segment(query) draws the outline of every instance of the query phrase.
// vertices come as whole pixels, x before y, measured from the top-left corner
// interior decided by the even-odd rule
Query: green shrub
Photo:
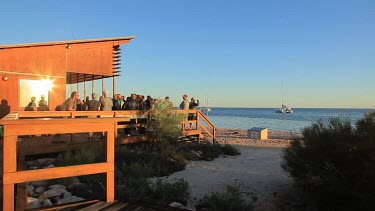
[[[174,182],[170,183],[161,181],[162,180],[157,180],[153,187],[153,198],[165,203],[168,204],[172,202],[178,202],[186,206],[187,202],[190,197],[190,192],[189,183],[185,180],[182,177]]]
[[[150,177],[154,174],[154,170],[151,168],[149,164],[143,163],[138,163],[134,162],[127,165],[125,163],[121,169],[121,170],[123,174],[126,178],[146,178]]]
[[[221,144],[221,149],[224,155],[228,155],[232,156],[241,155],[240,151],[236,148],[230,145],[226,144],[223,147]]]
[[[196,160],[196,159],[209,161],[214,159],[220,156],[221,155],[230,155],[232,156],[241,154],[238,149],[230,145],[209,144],[201,144],[197,145],[193,145],[183,146],[178,149],[180,151],[184,153],[184,157],[189,160]],[[197,157],[194,153],[191,152],[193,151],[199,154],[201,156]]]
[[[249,211],[254,210],[253,204],[251,202],[257,199],[254,193],[250,193],[245,195],[240,191],[240,187],[237,185],[226,185],[224,191],[214,191],[200,199],[196,206],[196,210],[220,211]],[[245,197],[250,197],[247,195],[251,195],[251,200]]]
[[[86,147],[76,151],[71,151],[65,152],[60,154],[59,159],[57,159],[56,166],[66,166],[83,164],[87,164],[100,162],[104,162],[106,158],[105,155],[105,147],[103,144],[99,143],[95,145],[90,145]]]
[[[123,188],[120,193],[118,193],[117,197],[124,197],[124,199],[136,199],[140,200],[147,196],[149,196],[152,194],[152,190],[149,181],[144,177],[136,178],[132,177],[128,177],[122,181],[123,187]]]
[[[367,210],[372,208],[372,202],[375,198],[375,113],[365,115],[365,117],[357,122],[354,128],[349,121],[338,118],[332,118],[326,125],[321,122],[315,123],[303,130],[303,140],[299,140],[293,141],[289,147],[284,150],[282,168],[289,173],[296,185],[311,194],[321,210]]]
[[[177,141],[179,136],[182,134],[181,130],[180,125],[183,119],[183,115],[179,114],[174,114],[170,112],[174,109],[170,107],[168,102],[163,101],[159,101],[154,110],[153,111],[151,120],[149,124],[149,128],[153,137],[155,141],[161,142],[165,141],[168,142],[172,142]]]

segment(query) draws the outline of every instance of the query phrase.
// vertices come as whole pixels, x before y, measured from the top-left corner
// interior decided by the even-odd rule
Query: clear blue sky
[[[122,75],[118,80],[118,92],[126,95],[136,93],[163,98],[168,94],[176,105],[180,103],[182,94],[187,93],[190,97],[194,96],[203,101],[203,97],[208,97],[212,106],[231,107],[278,107],[280,103],[281,81],[285,83],[285,103],[293,107],[360,107],[373,108],[375,104],[375,1],[371,0],[293,0],[235,0],[231,1],[211,0],[137,0],[95,1],[91,0],[7,1],[0,0],[0,44],[7,44],[129,36],[137,36],[131,43],[123,46],[123,63]]]

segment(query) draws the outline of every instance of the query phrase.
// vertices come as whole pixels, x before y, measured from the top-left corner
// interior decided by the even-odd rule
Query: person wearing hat
[[[183,97],[183,100],[180,105],[180,109],[183,110],[189,110],[189,103],[187,99],[188,99],[188,98],[187,94],[185,94],[181,97]]]
[[[100,102],[101,104],[101,110],[106,111],[111,111],[113,106],[113,101],[107,96],[109,95],[109,91],[108,90],[104,90],[103,93],[103,97]]]

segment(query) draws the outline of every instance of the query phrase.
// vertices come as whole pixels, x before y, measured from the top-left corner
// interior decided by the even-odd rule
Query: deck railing
[[[129,118],[87,118],[73,119],[69,118],[53,119],[27,119],[11,120],[8,118],[0,120],[0,125],[4,125],[3,150],[3,210],[14,210],[14,185],[18,183],[22,183],[39,180],[43,180],[94,174],[105,173],[106,177],[106,199],[108,203],[114,201],[114,137],[116,126],[118,121],[129,121]],[[99,132],[107,131],[106,144],[106,162],[60,167],[45,169],[17,171],[17,137],[23,135],[33,135],[53,133],[59,134],[64,133]],[[25,115],[28,117],[34,115],[38,116],[43,114],[39,112],[30,112],[30,115]],[[58,117],[62,115],[71,115],[71,113],[61,113]],[[23,116],[21,111],[19,115]]]
[[[146,119],[150,120],[150,115],[152,115],[152,110],[148,111],[136,110],[117,110],[115,111],[38,111],[34,112],[26,111],[22,111],[14,112],[17,119],[30,118],[49,118],[68,117],[72,118],[93,116],[108,117],[120,117],[134,119],[135,121],[134,125],[124,124],[117,124],[115,131],[115,138],[118,134],[118,129],[132,126],[146,126],[144,123],[139,125],[137,121],[139,119]],[[178,114],[193,115],[197,116],[195,120],[189,120],[186,118],[181,122],[182,128],[182,132],[187,135],[194,134],[198,133],[202,135],[201,131],[204,131],[208,136],[214,140],[216,139],[216,128],[212,123],[201,111],[197,110],[172,110],[172,112]],[[194,125],[194,131],[187,130],[186,125],[190,124]]]
[[[173,110],[173,112],[183,114],[191,115],[195,115],[196,119],[192,120],[188,120],[185,118],[182,123],[182,130],[183,132],[188,131],[185,125],[190,124],[192,124],[195,132],[198,130],[199,134],[203,135],[201,134],[202,129],[209,137],[213,139],[213,143],[215,141],[216,137],[216,128],[208,118],[199,110]],[[208,127],[208,129],[203,123],[202,125],[201,121],[205,123]],[[186,133],[189,134],[188,132]]]

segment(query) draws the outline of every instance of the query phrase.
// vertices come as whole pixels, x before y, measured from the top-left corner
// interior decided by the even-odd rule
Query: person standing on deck
[[[114,104],[114,108],[116,108],[113,110],[122,110],[123,106],[124,106],[125,102],[122,98],[121,94],[117,94],[117,98],[116,96],[117,100],[112,102],[116,103]]]
[[[137,98],[137,95],[135,94],[131,94],[131,98],[128,100],[127,101],[125,106],[125,110],[139,110],[139,104],[136,98]],[[125,128],[124,131],[125,131],[125,135],[130,136],[130,135],[132,128]],[[137,124],[137,120],[136,118],[132,118],[130,121],[131,124]]]
[[[88,102],[88,111],[100,111],[101,104],[98,100],[98,95],[95,93],[93,93],[92,96],[92,100]],[[90,132],[89,135],[89,141],[91,141],[92,140],[93,132]],[[88,116],[88,118],[96,118],[96,116]]]
[[[183,97],[183,100],[180,105],[180,109],[183,110],[189,110],[189,103],[187,99],[188,99],[188,98],[187,94],[185,94],[181,97]],[[182,125],[183,130],[185,130],[186,125],[185,124],[184,122]],[[185,114],[184,121],[186,121],[186,116]]]
[[[112,111],[113,103],[112,98],[111,100],[108,96],[109,92],[110,91],[107,90],[103,91],[103,97],[100,102],[101,104],[101,110],[106,111]]]
[[[63,111],[76,111],[77,107],[77,101],[79,97],[79,94],[75,91],[74,90],[71,94],[71,97],[69,98],[63,103],[62,108]]]
[[[108,89],[103,91],[103,96],[101,100],[100,99],[101,107],[100,109],[103,111],[112,111],[113,105],[113,100],[108,97],[109,93]],[[111,115],[101,115],[101,117],[114,117]],[[105,135],[105,132],[103,132],[103,136],[102,134],[101,139],[103,139]]]
[[[165,97],[165,101],[167,104],[167,108],[171,109],[172,111],[173,109],[173,105],[171,101],[170,100],[169,96],[167,96]]]
[[[118,94],[113,94],[113,100],[112,98],[113,105],[112,110],[122,110],[117,108],[116,109],[116,104],[118,101]]]
[[[188,98],[187,94],[184,94],[183,96],[183,100],[180,105],[180,109],[183,110],[189,110],[189,103],[187,99],[188,99]]]
[[[197,99],[194,97],[193,98],[192,96],[191,101],[189,104],[189,110],[195,110],[198,105],[199,107],[199,100],[195,100]],[[189,121],[192,120],[197,120],[197,115],[195,113],[191,113],[188,115],[188,119]],[[192,130],[192,123],[188,123],[190,124],[190,130]]]

